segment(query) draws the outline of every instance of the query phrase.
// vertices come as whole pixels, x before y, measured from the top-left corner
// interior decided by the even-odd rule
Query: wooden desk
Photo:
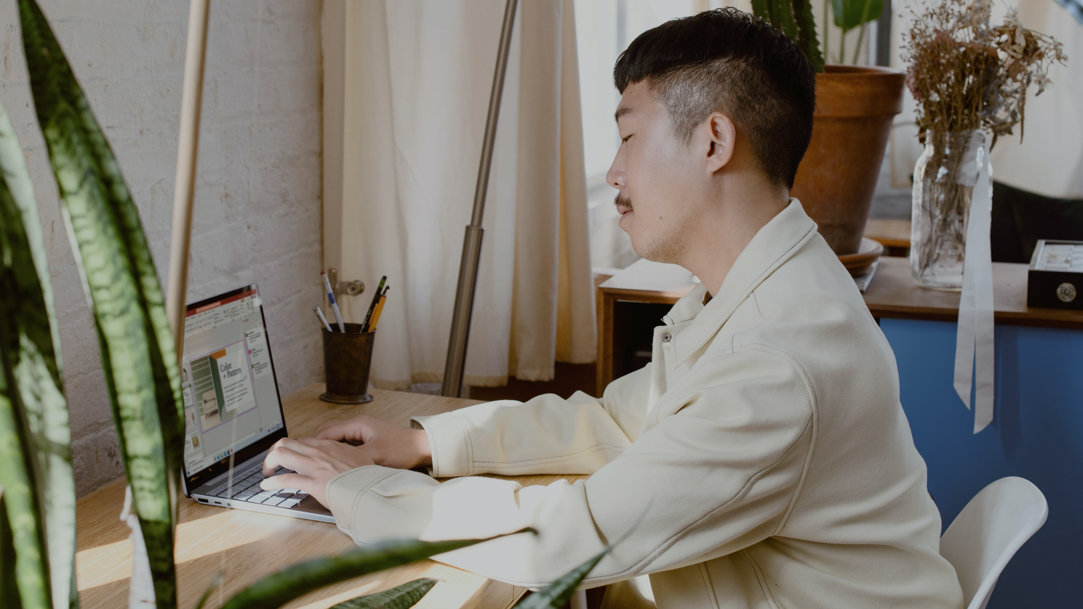
[[[353,541],[331,524],[202,505],[182,496],[177,534],[176,557],[180,607],[191,608],[216,574],[222,574],[222,583],[211,597],[207,607],[218,607],[253,580],[301,560],[339,553],[353,547]],[[76,559],[81,605],[86,609],[126,607],[131,566],[131,546],[127,539],[128,529],[119,519],[124,493],[124,480],[119,480],[79,500],[77,508],[78,553]],[[320,609],[360,595],[373,593],[423,576],[440,581],[415,607],[441,609],[461,607],[488,608],[510,607],[525,593],[523,589],[431,561],[426,561],[358,578],[319,590],[284,606],[293,608]],[[375,390],[372,403],[354,406],[333,405],[317,400],[324,385],[316,383],[284,399],[287,427],[292,435],[305,436],[324,420],[347,417],[362,412],[404,424],[410,416],[440,413],[474,403],[465,399]],[[527,484],[550,481],[556,477],[518,477]]]

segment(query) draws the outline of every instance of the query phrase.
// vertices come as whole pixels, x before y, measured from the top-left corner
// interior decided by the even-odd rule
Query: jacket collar
[[[800,247],[817,234],[816,224],[808,217],[797,199],[791,199],[789,205],[762,227],[739,255],[726,276],[718,293],[705,304],[706,288],[700,283],[688,294],[680,299],[663,319],[667,325],[689,325],[681,333],[681,339],[674,345],[677,361],[698,350],[717,333],[737,308],[760,283],[797,252]]]

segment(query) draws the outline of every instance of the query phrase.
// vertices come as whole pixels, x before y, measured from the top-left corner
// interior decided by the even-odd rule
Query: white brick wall
[[[284,396],[322,377],[322,355],[317,323],[310,309],[321,301],[320,106],[320,2],[289,0],[228,0],[211,6],[188,297],[190,301],[249,282],[258,282],[263,293],[280,390]],[[170,250],[173,191],[189,3],[177,0],[39,0],[112,146],[141,215],[164,290]],[[28,159],[39,203],[62,342],[63,373],[71,418],[77,491],[83,495],[122,474],[91,318],[74,265],[44,147],[33,110],[14,1],[0,3],[0,98],[12,119]]]

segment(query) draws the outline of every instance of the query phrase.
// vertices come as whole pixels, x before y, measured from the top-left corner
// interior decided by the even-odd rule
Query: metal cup
[[[339,404],[359,404],[371,401],[372,397],[367,391],[375,331],[362,332],[362,324],[345,323],[345,332],[322,330],[326,389],[319,397],[323,401]]]

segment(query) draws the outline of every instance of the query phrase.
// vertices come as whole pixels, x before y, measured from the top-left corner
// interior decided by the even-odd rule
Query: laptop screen
[[[258,452],[286,433],[259,293],[254,284],[188,306],[186,311],[184,354],[181,373],[186,427],[184,454],[185,477],[192,483],[195,475],[204,480],[223,472],[229,465],[231,454],[243,459],[247,452]]]

